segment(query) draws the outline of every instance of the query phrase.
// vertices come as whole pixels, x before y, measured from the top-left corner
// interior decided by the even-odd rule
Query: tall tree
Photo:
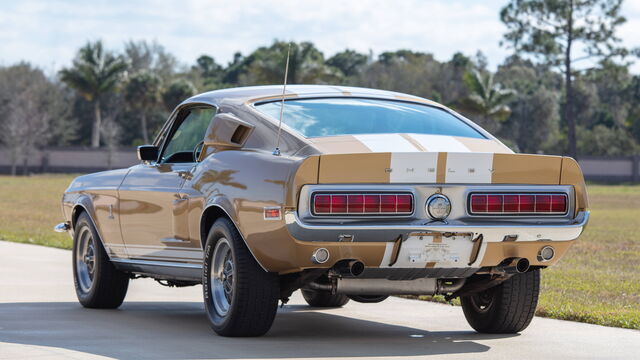
[[[327,60],[326,63],[327,65],[332,66],[341,70],[345,77],[350,77],[359,74],[362,68],[367,64],[368,60],[368,56],[364,54],[359,53],[353,50],[347,49],[343,51],[336,54]]]
[[[576,69],[576,62],[588,59],[594,61],[627,55],[629,51],[619,46],[620,39],[615,36],[616,29],[627,20],[619,14],[623,0],[512,0],[501,10],[500,17],[509,30],[504,36],[507,43],[518,53],[522,52],[533,54],[551,66],[559,66],[564,76],[566,104],[564,110],[564,120],[566,121],[570,155],[577,158],[576,124],[574,104],[573,79]],[[575,57],[577,50],[582,54]]]
[[[155,41],[149,42],[144,40],[138,41],[131,40],[125,43],[124,50],[124,55],[128,63],[131,72],[134,73],[146,70],[151,71],[158,76],[164,81],[168,81],[174,76],[178,65],[178,61],[173,54],[167,52],[165,48]]]
[[[477,115],[474,120],[489,131],[497,131],[501,122],[504,122],[508,117],[511,111],[507,104],[511,98],[515,95],[515,91],[511,89],[503,88],[501,84],[494,82],[493,74],[489,73],[483,74],[479,71],[475,69],[466,73],[464,77],[464,82],[470,91],[470,95],[465,99],[457,107],[464,111]]]
[[[289,66],[288,81],[291,84],[320,83],[335,82],[340,76],[338,71],[326,65],[324,59],[322,52],[315,47],[312,42],[291,43]],[[258,49],[244,60],[250,62],[245,79],[240,81],[243,83],[260,84],[281,84],[284,78],[285,65],[289,46],[287,42],[276,41],[269,47],[262,47]]]
[[[28,64],[24,63],[0,70],[0,141],[8,148],[11,161],[11,174],[15,176],[18,160],[23,160],[23,174],[27,173],[29,160],[36,149],[46,144],[51,134],[50,127],[53,119],[57,114],[54,108],[52,93],[56,92],[56,88],[39,69],[35,69]]]
[[[172,82],[162,93],[162,100],[166,110],[170,112],[179,104],[186,99],[192,96],[196,93],[196,89],[192,83],[185,79],[177,79]]]
[[[224,77],[223,67],[217,63],[213,57],[206,55],[201,55],[196,61],[196,65],[191,68],[202,78],[204,88],[209,90],[219,88],[222,83],[223,75]]]
[[[140,121],[140,126],[142,138],[145,144],[149,144],[148,125],[147,121],[149,112],[160,103],[161,79],[153,73],[144,70],[132,75],[125,88],[125,97],[129,106],[133,109],[137,110]]]
[[[91,146],[95,148],[100,147],[101,111],[101,97],[115,90],[121,77],[127,69],[127,64],[121,56],[117,56],[110,52],[105,50],[101,41],[89,42],[80,49],[70,68],[65,68],[60,71],[61,80],[77,91],[83,97],[88,101],[93,103],[94,109],[94,120],[92,128],[91,142]]]

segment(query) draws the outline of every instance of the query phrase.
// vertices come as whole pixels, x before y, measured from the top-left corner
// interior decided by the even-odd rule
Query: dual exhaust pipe
[[[511,258],[504,261],[499,267],[504,271],[509,274],[524,273],[528,271],[530,267],[530,263],[528,259],[524,258]],[[365,269],[365,265],[362,261],[356,260],[352,260],[336,265],[336,270],[342,275],[357,277],[363,273]]]
[[[504,261],[500,267],[503,271],[508,274],[514,274],[527,272],[529,270],[530,266],[528,259],[524,258],[512,258]]]

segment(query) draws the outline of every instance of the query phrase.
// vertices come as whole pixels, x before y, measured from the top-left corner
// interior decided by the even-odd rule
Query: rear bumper
[[[507,223],[454,223],[448,224],[440,222],[426,225],[405,225],[383,224],[360,225],[340,224],[312,224],[302,222],[295,212],[288,212],[285,216],[286,225],[290,234],[299,241],[341,241],[348,240],[352,242],[393,241],[400,235],[407,235],[416,232],[467,233],[482,234],[485,242],[500,242],[505,240],[505,236],[517,236],[516,241],[566,241],[573,240],[579,237],[588,222],[590,214],[588,211],[582,211],[573,219],[564,222],[549,223],[545,224],[528,222],[524,223],[511,222]]]
[[[445,274],[455,272],[466,274],[473,269],[496,266],[508,258],[520,257],[527,258],[532,266],[551,266],[559,260],[582,232],[589,220],[589,211],[580,212],[575,218],[564,222],[544,223],[462,223],[415,225],[370,224],[364,225],[342,224],[311,224],[302,222],[294,211],[285,213],[285,220],[288,231],[295,240],[300,268],[317,268],[330,267],[338,261],[348,259],[357,259],[363,261],[368,268],[379,268],[394,272],[394,269],[433,269],[431,276],[440,277],[438,273]],[[435,243],[442,244],[452,250],[460,258],[454,262],[443,262],[424,260]],[[325,248],[331,253],[331,260],[324,264],[313,264],[309,259],[312,252],[320,247]],[[552,260],[541,261],[538,256],[541,249],[547,246],[553,247],[555,254]]]

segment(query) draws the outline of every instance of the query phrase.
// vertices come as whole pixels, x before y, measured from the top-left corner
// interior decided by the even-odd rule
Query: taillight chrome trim
[[[408,217],[414,214],[416,206],[415,196],[412,192],[404,191],[369,191],[365,190],[361,192],[355,192],[351,191],[347,192],[337,191],[316,191],[311,194],[309,201],[309,211],[312,217],[326,217],[347,216],[350,218],[391,216],[395,218],[398,217]],[[365,212],[349,212],[349,196],[365,196],[367,195],[379,196],[390,195],[402,195],[409,196],[411,200],[411,208],[409,212]],[[347,200],[346,204],[347,212],[316,213],[315,208],[315,203],[317,195],[335,195],[346,196]],[[380,200],[379,208],[381,211],[382,203]],[[398,201],[396,197],[396,209],[398,205]],[[363,200],[363,210],[366,205]]]
[[[572,206],[568,194],[564,192],[520,192],[516,191],[512,192],[501,192],[481,191],[477,192],[469,192],[467,197],[466,206],[467,213],[472,216],[483,216],[487,217],[494,216],[511,216],[515,217],[534,216],[564,216],[568,214]],[[508,196],[519,195],[532,196],[536,197],[537,196],[563,196],[565,200],[565,211],[561,212],[545,211],[522,212],[504,211],[504,200],[502,203],[502,211],[474,212],[472,206],[472,198],[477,195],[482,196],[489,196],[493,195]],[[550,200],[550,207],[552,204]],[[534,201],[534,207],[536,204]]]

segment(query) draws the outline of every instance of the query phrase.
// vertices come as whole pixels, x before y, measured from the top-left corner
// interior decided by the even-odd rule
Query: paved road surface
[[[119,310],[94,310],[82,308],[76,301],[72,283],[70,251],[0,241],[0,359],[65,358],[103,358],[160,359],[164,358],[217,359],[377,358],[502,359],[640,358],[640,331],[626,330],[535,317],[531,326],[520,335],[483,335],[471,331],[458,307],[396,298],[392,298],[380,304],[360,304],[351,302],[343,309],[313,310],[303,304],[301,296],[297,295],[279,312],[273,327],[267,336],[259,338],[225,338],[217,336],[211,331],[204,316],[199,286],[179,289],[162,287],[148,279],[133,280],[124,304]]]

